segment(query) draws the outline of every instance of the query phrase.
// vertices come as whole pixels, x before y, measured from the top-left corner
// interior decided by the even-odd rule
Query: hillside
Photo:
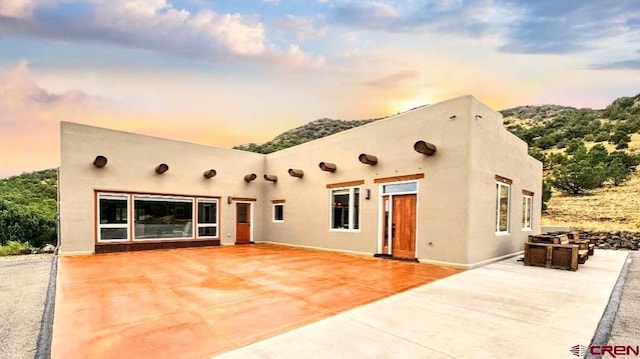
[[[28,173],[0,180],[0,246],[9,241],[29,242],[36,247],[41,247],[46,243],[56,243],[56,237],[57,185],[57,169],[52,169]]]
[[[260,145],[253,143],[235,146],[232,148],[242,150],[266,154],[297,145],[316,139],[324,137],[349,129],[356,127],[378,120],[379,119],[357,120],[352,121],[323,118],[308,123],[304,125],[285,132],[277,136],[272,140]]]

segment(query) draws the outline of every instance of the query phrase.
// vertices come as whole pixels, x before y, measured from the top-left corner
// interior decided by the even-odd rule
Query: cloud
[[[360,27],[377,29],[384,28],[391,30],[396,29],[397,23],[404,19],[398,8],[392,4],[376,1],[366,1],[362,2],[358,1],[356,2],[342,2],[332,7],[332,13],[334,21],[342,24],[346,24]],[[405,16],[404,20],[408,19]]]
[[[501,52],[514,53],[526,53],[559,54],[584,52],[604,47],[607,40],[623,37],[630,42],[640,41],[640,3],[631,1],[618,1],[612,0],[585,2],[564,2],[552,0],[531,1],[525,0],[473,0],[469,1],[455,0],[408,1],[398,2],[366,1],[366,2],[343,0],[328,6],[330,21],[343,26],[390,32],[400,32],[418,35],[427,34],[442,36],[462,36],[484,40]]]
[[[10,32],[34,37],[107,43],[188,57],[194,57],[212,61],[225,61],[229,59],[260,62],[278,56],[285,57],[290,56],[289,43],[281,49],[268,41],[264,24],[257,15],[234,13],[219,13],[209,9],[194,11],[176,7],[166,0],[86,0],[72,4],[64,3],[37,8],[30,19],[21,19],[10,21],[0,21],[0,34]],[[72,7],[74,11],[67,11]]]
[[[58,128],[60,120],[68,120],[85,122],[104,110],[108,106],[104,100],[77,90],[58,93],[51,92],[38,86],[35,82],[26,62],[22,61],[0,68],[0,134],[0,141],[3,149],[0,153],[0,178],[27,170],[36,170],[47,168],[56,167],[58,163]]]
[[[287,54],[285,58],[286,63],[293,66],[297,67],[318,68],[323,66],[326,62],[325,57],[311,55],[303,52],[297,44],[291,44],[288,49]]]
[[[317,28],[314,24],[314,20],[309,17],[303,17],[291,15],[290,14],[274,22],[279,31],[286,34],[293,34],[297,40],[303,40],[320,37],[323,37],[327,31],[327,27]]]
[[[4,0],[0,2],[0,17],[19,18],[26,18],[30,17],[33,11],[34,4],[33,0]]]
[[[605,63],[593,64],[589,67],[592,69],[601,70],[640,70],[640,58],[635,60],[628,60]]]

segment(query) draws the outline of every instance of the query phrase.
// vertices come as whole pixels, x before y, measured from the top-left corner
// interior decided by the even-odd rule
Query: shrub
[[[32,253],[36,249],[27,242],[10,241],[5,245],[0,245],[0,256],[28,254]]]

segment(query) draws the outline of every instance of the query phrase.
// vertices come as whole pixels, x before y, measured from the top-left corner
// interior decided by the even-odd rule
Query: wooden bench
[[[577,270],[580,259],[579,245],[570,243],[567,235],[532,235],[524,245],[524,264],[531,266],[539,266],[548,268],[572,270],[573,271]],[[583,254],[588,255],[585,251]]]

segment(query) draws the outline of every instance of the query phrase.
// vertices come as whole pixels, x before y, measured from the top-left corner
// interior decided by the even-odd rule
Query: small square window
[[[284,220],[284,205],[282,204],[274,204],[273,209],[273,222],[283,222]]]

